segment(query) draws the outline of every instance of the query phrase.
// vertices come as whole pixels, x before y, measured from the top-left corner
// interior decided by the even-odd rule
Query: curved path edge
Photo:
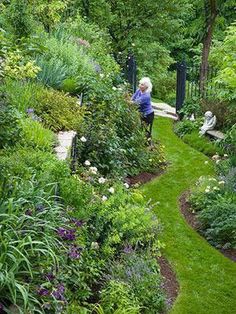
[[[158,117],[154,123],[154,138],[160,141],[164,146],[165,153],[170,164],[167,170],[163,175],[144,185],[141,189],[147,199],[151,199],[153,203],[159,203],[153,208],[163,226],[163,231],[160,238],[165,244],[164,252],[163,253],[175,270],[180,287],[180,292],[170,312],[172,314],[227,314],[236,313],[236,265],[212,247],[196,232],[187,224],[179,209],[179,198],[182,193],[193,185],[201,175],[207,175],[214,174],[213,165],[209,159],[201,153],[196,151],[181,141],[173,132],[173,121],[169,119]]]

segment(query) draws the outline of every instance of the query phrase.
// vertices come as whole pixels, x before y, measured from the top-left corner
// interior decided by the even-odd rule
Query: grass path
[[[172,128],[173,122],[169,119],[158,117],[154,124],[154,137],[160,140],[165,147],[165,153],[170,164],[166,172],[161,176],[143,186],[142,191],[147,198],[151,198],[155,202],[161,202],[154,209],[163,225],[163,231],[160,239],[167,245],[163,250],[163,254],[172,265],[176,273],[180,286],[180,293],[170,313],[175,314],[236,314],[236,264],[226,258],[220,253],[212,247],[201,237],[187,225],[179,210],[179,196],[192,185],[193,185],[200,176],[204,174],[213,174],[214,172],[212,163],[207,157],[191,148],[185,144],[173,133]],[[209,164],[204,164],[207,159]]]

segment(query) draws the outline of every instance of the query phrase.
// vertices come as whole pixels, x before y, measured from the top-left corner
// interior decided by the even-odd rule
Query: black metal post
[[[177,73],[176,92],[176,112],[178,113],[182,107],[185,99],[185,95],[186,79],[186,65],[185,61],[180,62],[182,63],[177,63]]]
[[[131,86],[132,90],[132,92],[135,92],[137,84],[137,67],[135,58],[133,54],[129,54],[128,56],[127,63],[127,75],[127,79]]]

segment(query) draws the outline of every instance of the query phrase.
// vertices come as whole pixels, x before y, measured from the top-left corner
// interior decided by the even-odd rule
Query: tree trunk
[[[205,85],[205,80],[207,79],[208,67],[208,59],[212,40],[213,32],[215,21],[217,14],[217,0],[205,0],[205,5],[206,25],[206,31],[203,40],[203,46],[201,63],[200,74],[200,89],[201,95],[204,95]]]

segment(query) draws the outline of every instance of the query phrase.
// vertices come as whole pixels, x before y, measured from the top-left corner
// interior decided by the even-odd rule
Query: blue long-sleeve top
[[[145,116],[146,116],[154,111],[151,104],[151,98],[150,93],[147,92],[143,93],[138,89],[133,95],[131,99],[132,99],[133,102],[139,105],[139,111]]]

